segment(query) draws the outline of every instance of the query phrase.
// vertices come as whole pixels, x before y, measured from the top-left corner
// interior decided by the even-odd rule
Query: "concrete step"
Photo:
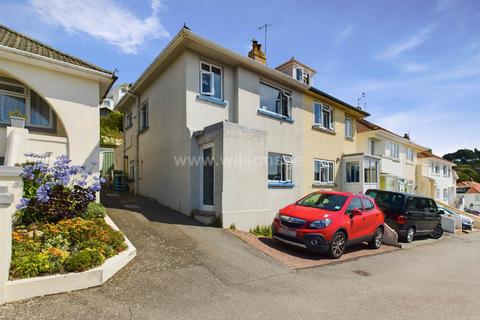
[[[198,221],[206,225],[210,225],[215,222],[216,216],[217,215],[213,212],[200,210],[193,210],[192,213],[193,218]]]

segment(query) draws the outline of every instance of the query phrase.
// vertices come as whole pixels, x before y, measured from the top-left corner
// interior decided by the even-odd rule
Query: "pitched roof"
[[[457,182],[457,187],[465,187],[469,188],[467,192],[465,193],[480,193],[480,183],[479,183],[472,181],[462,181],[458,183]]]
[[[210,51],[218,56],[222,55],[226,58],[230,60],[230,63],[241,64],[261,74],[265,74],[274,79],[286,82],[290,85],[306,92],[324,97],[333,101],[346,108],[365,116],[369,115],[366,111],[362,110],[317,89],[306,85],[290,76],[289,76],[278,70],[272,68],[241,54],[226,48],[210,40],[198,35],[187,28],[183,27],[164,49],[160,53],[134,83],[130,89],[131,92],[135,93],[143,86],[146,81],[152,77],[156,70],[162,66],[175,51],[179,51],[185,48],[189,48],[197,51],[201,49]],[[129,99],[133,99],[131,95],[124,95],[117,105],[118,110],[122,110]]]
[[[452,162],[434,154],[430,151],[425,151],[417,154],[418,158],[433,158],[441,160],[445,162],[451,163],[452,165],[456,166],[456,164]]]
[[[370,130],[379,130],[384,131],[401,139],[405,141],[405,143],[409,143],[409,144],[417,146],[418,148],[426,150],[427,148],[424,147],[417,144],[408,138],[404,136],[399,135],[385,128],[371,122],[364,119],[360,119],[357,121],[360,125],[358,129],[359,132],[362,132]],[[361,125],[362,127],[362,125],[368,129],[369,130],[362,130]]]
[[[40,42],[0,24],[0,46],[8,47],[9,48],[22,51],[58,61],[85,68],[113,75],[113,72],[104,69],[67,54],[60,51]]]

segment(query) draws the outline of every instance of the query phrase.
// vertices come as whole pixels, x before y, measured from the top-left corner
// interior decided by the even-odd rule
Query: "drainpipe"
[[[135,149],[136,153],[135,166],[135,172],[134,189],[134,193],[138,194],[139,184],[139,147],[140,125],[140,96],[136,94],[127,89],[126,94],[130,95],[135,98],[137,106],[137,122],[136,141],[135,139],[136,144]]]

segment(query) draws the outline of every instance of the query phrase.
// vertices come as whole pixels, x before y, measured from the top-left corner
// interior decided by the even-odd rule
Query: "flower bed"
[[[10,269],[10,279],[26,278],[61,273],[85,271],[100,265],[107,259],[119,253],[127,248],[123,234],[119,231],[115,230],[105,222],[104,218],[106,210],[101,204],[95,202],[96,194],[100,189],[101,180],[93,175],[85,167],[69,165],[70,161],[66,156],[60,156],[50,165],[49,155],[35,155],[31,154],[28,161],[23,166],[24,195],[17,207],[18,211],[14,218],[13,224],[12,257]]]

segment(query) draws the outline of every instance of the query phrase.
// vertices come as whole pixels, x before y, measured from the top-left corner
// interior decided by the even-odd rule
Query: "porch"
[[[361,153],[343,155],[341,164],[342,172],[341,178],[342,180],[342,191],[357,193],[364,193],[369,189],[378,189],[380,176],[379,171],[379,165],[380,157]]]

